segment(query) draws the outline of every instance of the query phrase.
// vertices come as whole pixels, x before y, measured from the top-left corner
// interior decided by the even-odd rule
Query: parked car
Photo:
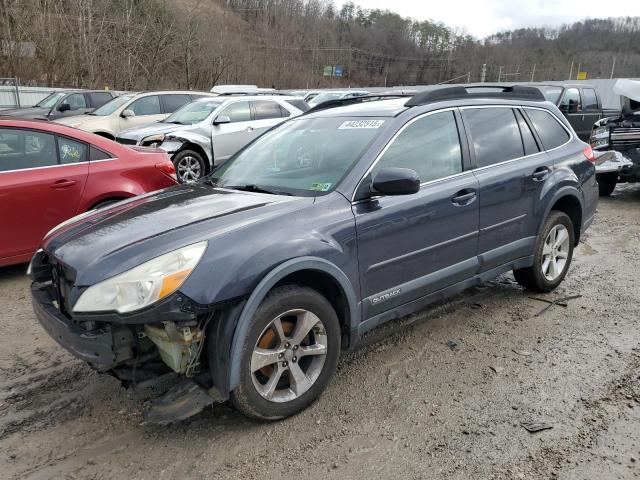
[[[101,106],[110,101],[116,96],[113,92],[102,90],[86,91],[88,90],[79,90],[75,91],[62,91],[54,92],[49,95],[32,107],[9,109],[0,110],[0,115],[29,119],[52,120],[87,113]]]
[[[546,293],[556,288],[566,276],[577,243],[594,218],[598,197],[591,147],[579,140],[562,114],[534,88],[511,87],[492,95],[472,94],[460,86],[427,91],[416,96],[326,109],[292,119],[261,136],[202,181],[138,198],[70,222],[50,233],[31,262],[33,306],[42,325],[62,346],[90,364],[129,383],[160,376],[159,360],[186,379],[155,404],[147,414],[148,421],[167,422],[191,415],[213,401],[230,400],[237,409],[253,418],[275,420],[297,413],[313,402],[328,385],[341,351],[353,348],[367,331],[511,270],[521,286]]]
[[[5,118],[0,120],[0,204],[0,223],[2,230],[0,237],[0,266],[28,262],[48,230],[74,216],[116,201],[176,184],[175,171],[165,152],[149,149],[132,150],[100,137],[54,123]]]
[[[133,94],[129,94],[118,97],[85,115],[79,115],[57,120],[57,122],[66,125],[99,135],[114,140],[120,131],[146,123],[162,120],[180,108],[196,99],[204,97],[210,97],[214,95],[206,92],[198,93],[183,91],[156,91]]]
[[[332,100],[351,98],[361,96],[368,95],[369,92],[365,91],[350,90],[346,91],[324,91],[310,98],[305,97],[305,101],[312,107],[316,106],[325,102]]]
[[[195,182],[218,165],[226,160],[247,144],[270,128],[288,118],[298,116],[309,108],[301,98],[290,96],[270,96],[266,95],[254,96],[223,96],[201,99],[183,107],[162,121],[121,131],[116,140],[120,143],[130,145],[154,146],[163,149],[171,156],[177,171],[179,181],[184,183]]]
[[[612,194],[618,182],[640,182],[640,82],[626,79],[619,79],[614,86],[614,92],[621,96],[623,104],[620,114],[601,119],[594,124],[590,140],[591,145],[596,152],[603,152],[603,156],[608,155],[604,162],[598,166],[598,180],[600,187],[600,195],[607,196]]]

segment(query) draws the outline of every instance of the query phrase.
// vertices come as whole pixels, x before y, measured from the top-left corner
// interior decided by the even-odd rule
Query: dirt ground
[[[640,186],[621,186],[612,197],[601,201],[596,221],[577,250],[568,277],[557,291],[542,297],[549,299],[581,294],[566,307],[554,306],[541,316],[534,316],[546,305],[516,285],[511,274],[395,324],[369,337],[365,346],[344,357],[326,393],[311,408],[295,417],[273,424],[255,424],[225,406],[216,406],[181,424],[164,427],[141,425],[141,409],[150,392],[126,392],[113,378],[97,374],[57,346],[37,323],[31,308],[24,266],[0,269],[0,477],[8,479],[90,478],[99,479],[277,479],[289,474],[307,479],[355,478],[382,479],[602,479],[633,478],[640,475],[640,345],[638,287],[640,268]],[[529,434],[522,422],[545,422],[554,428]]]

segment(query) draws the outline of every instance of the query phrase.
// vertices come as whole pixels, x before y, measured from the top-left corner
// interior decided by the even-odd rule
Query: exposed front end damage
[[[172,376],[182,379],[162,397],[154,401],[145,414],[147,421],[164,424],[183,419],[197,413],[212,403],[228,399],[228,390],[224,386],[219,390],[214,383],[214,378],[220,378],[223,383],[226,376],[218,370],[226,368],[226,362],[217,365],[213,373],[209,368],[207,342],[214,345],[225,344],[228,340],[215,339],[220,330],[214,328],[223,309],[203,308],[179,293],[165,300],[144,315],[135,315],[135,323],[129,323],[127,317],[111,313],[84,315],[72,314],[69,307],[70,295],[70,279],[64,266],[51,262],[44,252],[38,251],[29,267],[33,282],[31,287],[34,311],[39,321],[50,336],[69,352],[101,373],[108,373],[118,378],[126,388],[135,388],[141,384],[148,385]]]
[[[612,153],[607,156],[603,156],[602,160],[597,167],[597,174],[610,174],[618,172],[618,182],[640,182],[640,82],[628,80],[618,80],[613,90],[620,95],[623,104],[621,116],[604,118],[595,123],[591,134],[590,143],[595,152]]]

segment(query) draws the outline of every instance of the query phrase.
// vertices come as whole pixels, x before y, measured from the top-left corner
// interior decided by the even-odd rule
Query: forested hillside
[[[559,28],[524,29],[497,34],[485,39],[476,39],[438,23],[404,18],[390,11],[364,10],[350,2],[338,9],[331,1],[312,0],[0,0],[0,77],[20,77],[22,83],[62,86],[103,87],[118,89],[180,88],[205,89],[219,83],[246,83],[287,88],[438,83],[452,79],[479,81],[483,64],[487,65],[486,80],[542,80],[565,79],[579,70],[587,71],[590,78],[609,77],[615,56],[615,77],[640,76],[640,18],[588,20]],[[342,76],[323,76],[326,66],[339,67],[334,72]]]

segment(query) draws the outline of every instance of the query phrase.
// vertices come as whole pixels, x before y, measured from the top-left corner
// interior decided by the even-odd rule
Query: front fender
[[[280,264],[263,277],[244,304],[239,316],[231,344],[230,356],[229,391],[233,390],[238,386],[240,378],[240,367],[242,355],[242,347],[246,338],[251,318],[266,295],[280,280],[294,272],[302,270],[319,270],[332,276],[341,287],[347,300],[350,315],[351,331],[355,329],[360,317],[359,303],[352,285],[345,273],[334,264],[322,258],[308,256],[290,260]]]
[[[197,132],[183,131],[179,131],[172,134],[168,135],[164,142],[159,146],[161,148],[169,153],[174,153],[181,149],[186,144],[194,144],[198,146],[203,150],[207,157],[207,160],[211,166],[213,165],[212,142],[210,138]]]

